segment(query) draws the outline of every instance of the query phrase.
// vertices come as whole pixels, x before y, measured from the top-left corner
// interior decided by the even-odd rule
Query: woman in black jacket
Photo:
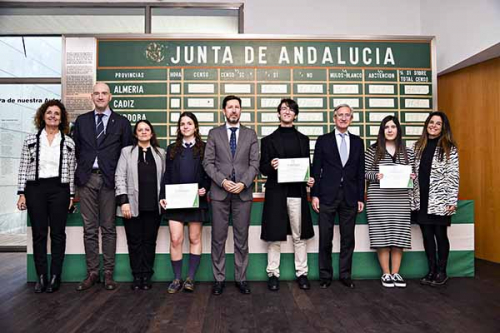
[[[38,280],[35,286],[35,293],[41,293],[45,291],[49,293],[57,291],[60,287],[63,262],[65,254],[66,240],[65,230],[68,210],[72,205],[75,192],[74,187],[75,157],[75,145],[72,139],[67,135],[69,128],[68,115],[64,105],[58,100],[48,100],[38,109],[35,115],[35,124],[39,133],[28,135],[24,142],[19,169],[18,184],[19,199],[17,205],[20,210],[28,210],[31,225],[33,242],[33,253]],[[47,250],[47,237],[50,225],[51,252],[50,280],[48,275]]]
[[[201,239],[203,223],[209,221],[207,194],[210,184],[210,180],[206,174],[202,165],[205,143],[201,140],[197,118],[192,112],[183,112],[178,119],[176,141],[168,146],[166,160],[166,169],[160,196],[160,203],[166,211],[165,216],[169,220],[170,240],[170,250],[171,262],[174,274],[174,279],[168,288],[168,293],[177,293],[183,289],[190,292],[194,291],[194,278],[201,259],[202,247]],[[165,185],[174,184],[188,184],[193,183],[198,183],[199,208],[176,209],[168,210],[168,203],[165,199]],[[187,277],[183,284],[181,279],[182,267],[182,246],[184,238],[184,223],[188,223],[189,229],[190,252],[189,261],[189,269]]]

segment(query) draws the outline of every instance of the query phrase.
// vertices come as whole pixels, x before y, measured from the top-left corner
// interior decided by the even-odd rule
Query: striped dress
[[[403,153],[399,154],[399,158],[394,158],[386,151],[384,158],[374,165],[376,147],[371,145],[366,152],[365,157],[365,177],[368,183],[367,194],[367,216],[368,220],[370,244],[371,248],[393,247],[407,248],[411,248],[411,234],[410,219],[411,213],[410,206],[412,191],[409,189],[399,188],[381,189],[379,182],[376,178],[376,174],[379,173],[379,165],[387,165],[406,164]],[[413,165],[414,157],[413,149],[407,148],[408,160],[408,164]]]

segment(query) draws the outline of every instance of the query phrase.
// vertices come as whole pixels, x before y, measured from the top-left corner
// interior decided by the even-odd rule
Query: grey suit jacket
[[[212,200],[221,201],[225,199],[229,193],[222,188],[222,182],[226,179],[230,179],[233,167],[235,171],[235,181],[243,183],[246,187],[239,195],[241,200],[245,201],[249,201],[253,199],[253,191],[252,187],[253,181],[259,171],[259,150],[257,136],[254,130],[241,125],[239,131],[237,146],[234,159],[231,154],[226,126],[225,124],[209,131],[203,162],[203,166],[208,176],[212,179],[212,183],[210,191],[210,197]]]
[[[132,216],[136,218],[139,214],[139,194],[138,171],[138,146],[127,146],[122,149],[115,174],[115,196],[126,194],[128,198]],[[159,199],[160,187],[163,175],[165,171],[165,150],[159,147],[160,156],[153,149],[153,154],[156,164],[158,197]],[[117,216],[122,217],[121,208],[117,207]],[[161,208],[158,201],[158,208],[160,214],[161,212]]]

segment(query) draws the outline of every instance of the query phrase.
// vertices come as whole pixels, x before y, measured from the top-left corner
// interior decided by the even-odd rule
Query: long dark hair
[[[177,129],[176,140],[173,149],[170,150],[170,154],[169,159],[173,160],[177,154],[181,151],[183,142],[183,137],[182,133],[180,129],[181,120],[183,117],[187,117],[191,119],[195,126],[194,134],[195,140],[195,144],[193,148],[193,152],[195,157],[199,156],[202,160],[204,153],[204,145],[201,138],[199,131],[199,124],[197,118],[194,113],[188,111],[184,111],[179,117],[177,124]]]
[[[379,129],[377,140],[374,146],[376,149],[375,154],[374,165],[376,164],[384,158],[386,151],[385,126],[388,122],[393,121],[397,129],[397,133],[395,141],[395,145],[396,147],[394,156],[400,161],[400,154],[402,153],[404,157],[405,164],[408,164],[408,160],[407,149],[403,143],[402,136],[402,131],[401,126],[397,117],[390,115],[384,118],[381,123]]]
[[[160,155],[160,153],[158,149],[159,145],[156,134],[154,128],[151,123],[147,120],[144,119],[137,122],[134,127],[133,134],[133,147],[135,148],[138,144],[138,139],[136,134],[138,126],[140,123],[144,123],[148,125],[151,130],[152,136],[150,140],[150,144],[155,152]]]
[[[435,111],[430,113],[425,122],[424,127],[422,133],[415,146],[417,156],[420,158],[422,154],[428,143],[428,133],[427,129],[430,121],[433,116],[439,116],[442,121],[442,128],[440,136],[438,140],[437,147],[440,148],[438,157],[442,161],[446,154],[446,159],[450,159],[450,153],[452,148],[457,146],[452,134],[451,127],[449,120],[445,113],[440,111]]]
[[[47,110],[51,106],[57,106],[61,111],[61,122],[59,125],[59,129],[63,134],[68,134],[69,130],[69,119],[67,111],[63,103],[57,99],[53,99],[45,102],[39,107],[35,115],[34,120],[35,125],[38,130],[42,130],[45,126],[44,116]]]

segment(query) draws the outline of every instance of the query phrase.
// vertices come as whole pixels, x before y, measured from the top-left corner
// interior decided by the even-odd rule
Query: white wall
[[[245,17],[245,33],[268,34],[335,35],[341,34],[356,35],[420,35],[420,6],[419,1],[409,0],[380,0],[376,1],[364,0],[352,0],[348,1],[336,0],[246,0],[244,9]]]
[[[437,46],[437,57],[438,73],[443,71],[467,59],[500,42],[500,0],[421,0],[421,33],[425,35],[435,35]]]
[[[114,3],[139,2],[161,3],[170,2],[194,2],[245,3],[244,28],[246,34],[288,34],[311,35],[420,35],[437,37],[438,72],[442,72],[474,56],[488,48],[500,42],[500,0],[327,0],[200,0],[138,0],[132,1],[110,0],[63,0],[59,2],[110,2]]]

